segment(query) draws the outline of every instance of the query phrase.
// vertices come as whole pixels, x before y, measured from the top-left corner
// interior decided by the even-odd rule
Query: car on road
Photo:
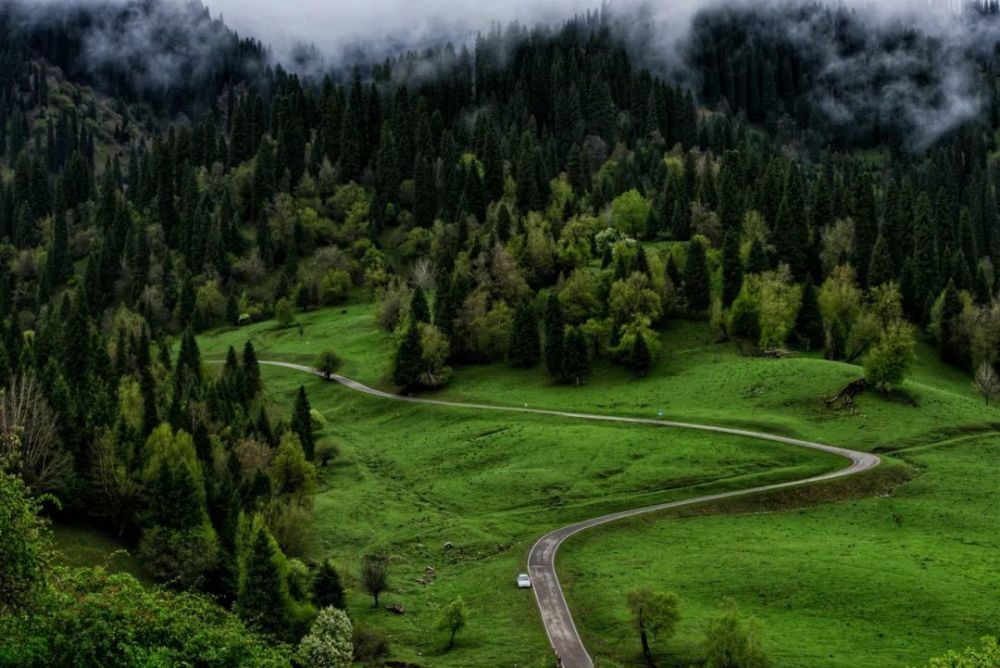
[[[522,573],[517,576],[517,584],[518,588],[531,588],[532,585],[530,577],[527,573]]]

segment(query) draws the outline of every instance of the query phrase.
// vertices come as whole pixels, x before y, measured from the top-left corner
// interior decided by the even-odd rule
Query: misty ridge
[[[207,6],[185,0],[13,0],[0,15],[32,36],[32,46],[74,75],[84,75],[119,96],[167,98],[169,111],[180,112],[201,90],[240,80],[265,86],[277,68],[318,84],[325,74],[343,82],[355,72],[380,83],[413,86],[472,67],[477,45],[489,38],[499,58],[508,58],[521,42],[565,30],[581,39],[596,30],[612,30],[639,65],[692,89],[704,105],[744,113],[750,121],[802,128],[833,138],[834,145],[870,144],[887,141],[920,150],[992,105],[981,84],[982,71],[996,67],[995,45],[1000,37],[997,2],[932,2],[917,0],[885,6],[854,1],[831,4],[793,0],[717,0],[607,4],[591,9],[571,0],[534,5],[505,2],[492,9],[494,16],[480,15],[448,0],[416,5],[379,3],[386,20],[375,20],[369,7],[338,6],[335,13],[322,3],[297,5],[289,27],[272,34],[267,25],[282,8],[274,3],[218,1]],[[54,25],[73,28],[59,40],[50,37]],[[229,26],[224,11],[248,34],[242,36]]]

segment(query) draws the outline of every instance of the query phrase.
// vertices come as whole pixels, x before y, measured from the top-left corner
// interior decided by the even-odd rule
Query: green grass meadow
[[[337,443],[342,455],[321,473],[321,490],[316,502],[312,556],[331,556],[340,566],[352,590],[351,611],[359,623],[386,628],[401,659],[438,666],[537,666],[549,652],[531,592],[514,588],[514,577],[524,568],[527,552],[538,535],[567,523],[611,511],[706,493],[804,477],[843,466],[842,460],[829,455],[766,442],[658,427],[630,427],[524,415],[483,414],[468,410],[403,404],[361,395],[335,384],[284,369],[264,367],[265,385],[275,406],[290,406],[298,385],[305,384],[312,403],[329,421],[320,437]],[[385,551],[393,556],[392,589],[382,597],[385,604],[402,603],[407,611],[401,616],[370,608],[357,580],[358,558],[367,551]],[[443,656],[444,637],[434,629],[441,606],[461,594],[471,610],[469,624],[456,649]],[[431,584],[418,584],[430,566],[437,576]]]
[[[829,362],[810,354],[780,360],[742,357],[734,344],[718,343],[705,325],[676,321],[663,332],[664,353],[647,379],[638,380],[621,368],[599,363],[583,388],[554,385],[540,368],[518,371],[501,364],[459,368],[449,386],[426,397],[689,421],[766,430],[884,454],[884,467],[827,488],[827,498],[791,493],[668,517],[647,517],[588,531],[570,540],[559,553],[560,575],[585,642],[603,667],[643,665],[625,608],[625,592],[644,583],[675,591],[681,596],[684,616],[676,637],[657,646],[661,666],[688,666],[697,661],[704,622],[729,598],[763,622],[763,638],[777,666],[909,666],[998,630],[1000,577],[995,498],[1000,489],[999,411],[972,396],[968,376],[937,361],[934,350],[922,345],[902,399],[864,394],[851,409],[833,409],[823,400],[860,375],[860,366]],[[429,666],[547,666],[551,656],[531,593],[513,587],[533,541],[547,530],[602,513],[707,493],[805,477],[844,466],[841,458],[780,444],[666,428],[618,425],[400,403],[367,396],[302,373],[263,365],[268,402],[276,413],[287,414],[300,384],[328,422],[318,437],[339,446],[339,457],[321,470],[307,558],[333,558],[350,588],[349,607],[356,624],[381,628],[391,637],[394,659]],[[334,349],[344,360],[341,374],[389,390],[393,340],[375,327],[372,305],[352,305],[297,315],[300,326],[281,328],[271,321],[212,333],[198,340],[205,360],[221,360],[229,347],[252,341],[260,359],[309,363],[324,349]],[[372,609],[357,580],[360,557],[374,550],[393,555],[391,586],[382,603],[404,605],[405,615]],[[444,654],[445,636],[435,629],[439,610],[458,594],[469,604],[469,623],[453,651]]]

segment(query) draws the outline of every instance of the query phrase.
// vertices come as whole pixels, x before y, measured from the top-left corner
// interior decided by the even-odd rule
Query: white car
[[[517,584],[518,588],[531,588],[532,586],[530,576],[526,573],[522,573],[517,576]]]

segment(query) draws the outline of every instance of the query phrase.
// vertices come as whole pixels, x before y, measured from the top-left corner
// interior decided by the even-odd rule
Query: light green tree
[[[945,655],[931,659],[925,668],[991,668],[1000,665],[1000,642],[994,637],[982,637],[980,647],[969,647],[960,651],[950,650]]]
[[[449,603],[443,611],[438,624],[438,630],[446,631],[449,635],[449,640],[446,651],[450,651],[454,647],[456,635],[466,626],[467,609],[463,598],[459,596]]]
[[[648,585],[630,592],[626,598],[635,626],[639,633],[644,658],[648,666],[654,666],[651,644],[652,640],[665,641],[675,634],[676,626],[680,619],[679,600],[675,593],[658,591]]]
[[[912,326],[900,319],[889,324],[877,341],[871,345],[864,360],[864,374],[868,382],[879,390],[886,390],[901,384],[907,369],[914,359],[915,340]]]
[[[307,668],[349,668],[353,661],[353,628],[350,620],[344,611],[331,606],[321,610],[312,625],[308,634],[301,639],[296,656],[300,663]]]
[[[614,226],[631,237],[640,238],[645,235],[645,229],[651,206],[650,202],[634,188],[620,195],[612,201],[610,213]]]
[[[709,620],[703,645],[703,651],[705,658],[704,668],[766,668],[772,664],[762,646],[760,635],[760,623],[754,618],[745,618],[740,614],[735,602],[731,600],[726,602],[726,609],[721,615]]]

